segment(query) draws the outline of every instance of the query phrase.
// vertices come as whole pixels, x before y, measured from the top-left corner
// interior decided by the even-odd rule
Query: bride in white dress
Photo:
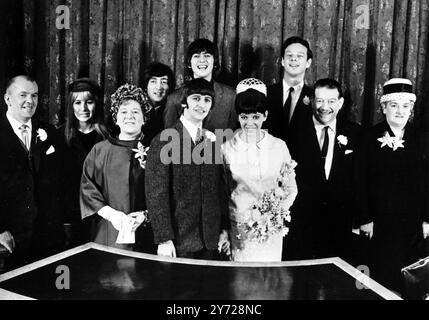
[[[294,170],[295,163],[291,158],[285,142],[274,137],[261,128],[268,115],[266,103],[266,86],[258,79],[250,78],[242,81],[237,85],[236,109],[239,119],[241,130],[237,131],[232,139],[222,145],[221,150],[224,163],[224,178],[229,198],[229,218],[230,222],[229,241],[224,239],[224,243],[219,243],[219,247],[230,252],[232,261],[260,261],[264,262],[281,261],[283,236],[288,232],[283,220],[288,220],[289,209],[295,199],[297,192]]]

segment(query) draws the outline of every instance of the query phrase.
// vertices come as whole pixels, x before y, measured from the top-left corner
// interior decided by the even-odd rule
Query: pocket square
[[[55,152],[55,148],[51,145],[46,152],[46,155],[49,155]]]
[[[353,153],[353,150],[345,150],[345,155],[347,155]]]

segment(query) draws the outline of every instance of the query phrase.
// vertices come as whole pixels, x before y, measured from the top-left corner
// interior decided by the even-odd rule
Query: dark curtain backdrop
[[[55,124],[63,122],[63,109],[67,84],[78,76],[88,74],[102,85],[107,103],[110,94],[125,81],[141,84],[143,70],[149,62],[157,60],[170,65],[176,74],[178,85],[183,84],[185,47],[197,37],[206,37],[217,43],[221,57],[221,69],[217,79],[233,86],[241,79],[251,76],[259,77],[268,85],[281,79],[280,50],[282,41],[292,35],[299,35],[309,40],[314,52],[313,64],[306,79],[309,84],[322,77],[334,77],[342,83],[347,93],[346,115],[349,119],[368,125],[378,122],[381,118],[378,101],[383,84],[389,77],[407,77],[413,81],[419,98],[416,113],[421,115],[428,105],[429,63],[426,57],[428,49],[429,0],[255,0],[90,0],[1,0],[0,6],[0,83],[3,94],[6,78],[23,68],[35,75],[40,89],[39,115]],[[70,30],[56,29],[56,7],[64,4],[70,8]],[[363,9],[368,8],[369,16],[367,28]]]

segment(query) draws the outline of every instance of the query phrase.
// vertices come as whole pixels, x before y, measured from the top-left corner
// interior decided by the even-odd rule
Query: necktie
[[[289,124],[291,117],[291,111],[292,99],[292,95],[294,91],[294,88],[292,87],[290,87],[289,90],[288,98],[287,99],[284,106],[285,112],[287,119],[287,123]]]
[[[26,125],[24,124],[19,128],[21,131],[22,140],[27,150],[28,151],[29,151],[30,145],[29,140],[29,136],[27,128],[30,128]]]
[[[196,140],[195,138],[195,143],[196,145],[202,142],[204,138],[202,134],[202,132],[201,128],[198,128],[197,131]]]
[[[329,126],[326,126],[323,128],[324,132],[324,138],[322,147],[321,152],[322,159],[323,165],[324,168],[325,164],[325,163],[328,150],[329,142],[329,136],[328,134]]]

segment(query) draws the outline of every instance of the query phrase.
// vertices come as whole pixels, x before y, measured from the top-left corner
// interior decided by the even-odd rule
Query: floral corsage
[[[147,153],[149,149],[149,147],[145,147],[141,142],[138,142],[137,147],[137,149],[133,149],[131,150],[135,152],[135,159],[136,157],[139,161],[141,168],[145,169],[146,162],[147,158]]]
[[[384,136],[377,139],[380,143],[381,141],[381,147],[379,148],[384,148],[382,147],[387,146],[390,148],[394,151],[395,151],[399,148],[404,148],[404,143],[405,141],[395,136],[391,137],[387,131],[384,134]]]
[[[37,130],[37,134],[36,141],[40,141],[42,142],[46,141],[48,137],[47,133],[44,129],[40,128],[38,129]]]

